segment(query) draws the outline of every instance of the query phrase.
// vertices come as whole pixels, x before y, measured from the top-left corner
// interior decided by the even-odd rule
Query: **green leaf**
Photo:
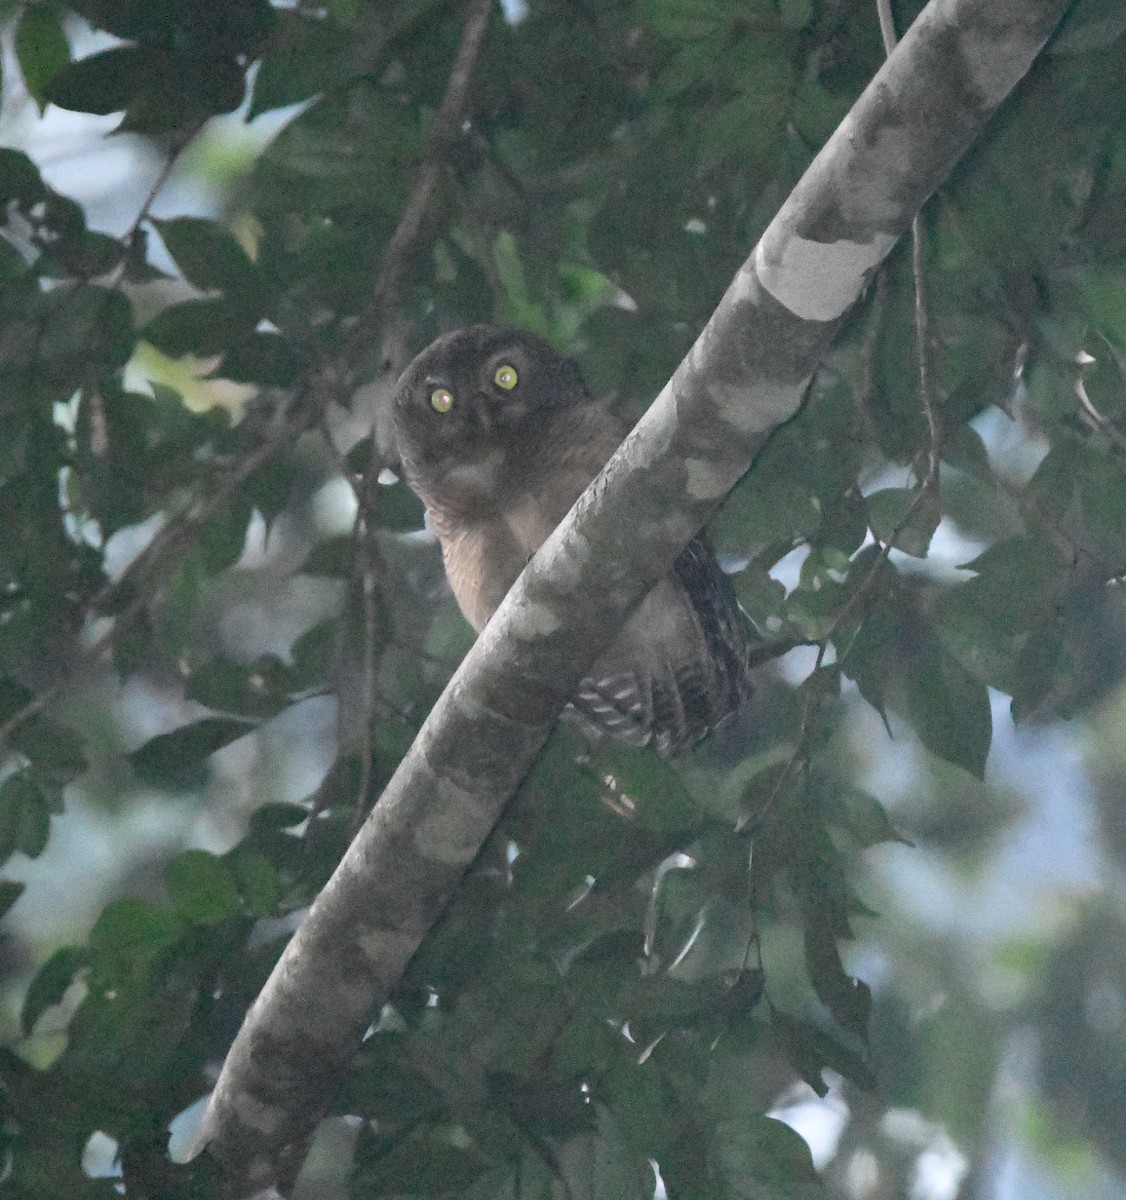
[[[147,660],[153,646],[154,632],[151,619],[147,611],[141,611],[123,623],[119,621],[112,648],[114,666],[121,677],[125,677],[139,670]]]
[[[1081,457],[1076,446],[1067,440],[1055,443],[1040,463],[1027,487],[1027,493],[1030,500],[1060,517],[1065,514],[1071,502],[1082,474]]]
[[[310,816],[309,810],[301,805],[276,802],[262,805],[250,816],[250,827],[252,832],[259,833],[291,828],[300,824]]]
[[[704,37],[722,29],[728,18],[721,0],[645,0],[639,7],[643,18],[656,34],[669,39],[688,40]]]
[[[128,361],[135,345],[132,305],[122,292],[89,283],[68,294],[60,288],[59,299],[45,322],[39,348],[41,367],[50,371],[49,379],[61,389],[78,386],[87,381],[90,361],[95,361],[104,367],[121,367]]]
[[[804,940],[806,965],[816,994],[838,1023],[846,1032],[863,1041],[867,1038],[872,999],[870,990],[864,982],[850,976],[845,972],[835,940],[830,930],[822,923],[815,921],[806,925]]]
[[[61,1002],[77,973],[86,963],[86,951],[77,948],[63,947],[55,952],[37,972],[31,983],[25,998],[21,1014],[21,1026],[26,1036],[30,1035],[43,1012],[48,1008]]]
[[[69,782],[87,769],[87,763],[80,738],[71,730],[39,715],[23,723],[9,736],[12,746],[30,759],[40,777],[61,784]]]
[[[256,917],[276,916],[283,892],[282,880],[277,870],[264,855],[243,845],[233,853],[230,861],[239,894],[249,912]]]
[[[349,1112],[361,1113],[370,1120],[388,1124],[405,1121],[415,1124],[434,1117],[442,1111],[442,1099],[425,1073],[396,1053],[393,1039],[386,1034],[377,1034],[365,1043],[360,1066],[345,1082],[341,1099]]]
[[[423,1196],[431,1194],[460,1195],[492,1164],[475,1149],[462,1148],[432,1133],[426,1133],[423,1137],[404,1142],[360,1173],[352,1182],[361,1194],[367,1191],[374,1195],[408,1195]]]
[[[241,308],[256,309],[261,300],[261,288],[257,268],[236,240],[216,222],[195,217],[180,217],[170,220],[152,220],[168,250],[188,280],[201,291],[217,290]]]
[[[340,79],[343,62],[352,46],[349,31],[330,21],[314,19],[300,10],[290,11],[280,10],[270,52],[264,59],[255,81],[249,119],[263,112],[301,102],[323,91],[327,85]]]
[[[963,768],[979,778],[983,777],[992,735],[991,707],[986,687],[966,671],[945,649],[932,648],[911,664],[907,693],[908,709],[911,722],[923,743],[938,756]]]
[[[381,529],[396,532],[416,531],[423,528],[424,520],[424,507],[413,491],[403,481],[390,486],[379,486],[375,494],[375,523]]]
[[[659,1066],[651,1057],[641,1064],[615,1055],[600,1066],[596,1094],[614,1115],[623,1139],[639,1157],[661,1159],[675,1144],[680,1133]],[[638,1035],[631,1022],[631,1034]]]
[[[218,573],[232,566],[239,560],[245,547],[247,531],[252,513],[250,499],[243,494],[237,494],[229,503],[221,507],[204,525],[199,535],[199,545],[204,565],[209,573]]]
[[[31,858],[37,858],[46,847],[50,828],[50,810],[42,792],[28,777],[27,772],[10,777],[0,788],[0,848],[9,846]]]
[[[698,139],[699,166],[701,171],[707,171],[726,161],[734,159],[754,167],[774,150],[788,108],[793,81],[792,67],[779,46],[775,57],[757,62],[747,89],[723,105],[702,124]]]
[[[234,348],[253,333],[255,320],[224,297],[220,299],[195,299],[176,304],[162,311],[141,332],[141,336],[164,353],[175,358],[190,354],[202,357],[223,353]]]
[[[22,207],[27,208],[46,198],[47,190],[33,162],[23,152],[0,146],[0,207],[14,200]]]
[[[843,809],[848,828],[863,849],[885,842],[898,842],[908,845],[913,844],[896,831],[884,808],[873,795],[855,788],[842,788],[839,793],[839,799]]]
[[[1057,610],[1066,595],[1073,568],[1055,544],[1042,536],[1025,536],[1000,540],[966,566],[979,575],[942,596],[935,609],[938,631],[946,648],[979,679],[1010,693],[1015,686],[1013,675],[1014,658],[1030,633],[1051,625],[1057,618]]]
[[[171,910],[160,908],[134,897],[125,897],[111,903],[101,914],[90,935],[88,946],[92,990],[111,990],[120,985],[132,989],[142,985],[145,977],[155,960],[182,937],[187,927],[181,917]]]
[[[1068,571],[1069,566],[1058,547],[1047,539],[1030,536],[1018,536],[995,542],[972,560],[960,565],[961,569],[973,571],[982,576],[994,576],[1011,589],[1016,581],[1026,574],[1030,579],[1023,589],[1040,592],[1049,587]],[[1025,607],[1021,611],[1025,618],[1036,609]]]
[[[265,656],[250,665],[215,658],[191,673],[185,695],[209,708],[259,718],[269,718],[289,707],[289,671],[275,656]]]
[[[303,564],[302,570],[309,575],[340,576],[346,577],[351,573],[352,539],[349,535],[338,535],[321,542],[316,545]]]
[[[293,686],[298,689],[304,689],[322,682],[331,670],[339,638],[339,622],[334,618],[315,625],[296,639],[291,648],[293,663]]]
[[[1040,714],[1049,703],[1056,701],[1053,710],[1065,717],[1072,715],[1069,711],[1060,711],[1059,701],[1072,693],[1075,665],[1065,643],[1062,628],[1054,622],[1034,629],[1030,632],[1013,665],[1011,712],[1014,723],[1019,723]]]
[[[232,873],[224,861],[202,850],[189,850],[172,859],[165,868],[164,876],[174,907],[192,924],[214,924],[239,912],[239,894]]]
[[[612,797],[627,809],[632,819],[642,828],[665,830],[682,830],[690,827],[699,820],[699,810],[674,768],[651,751],[631,749],[623,746],[607,745],[599,748],[593,758],[593,768],[610,789]]]
[[[932,496],[916,503],[919,495],[917,490],[901,488],[889,488],[872,493],[866,498],[871,528],[875,537],[885,544],[889,542],[897,548],[915,557],[924,559],[941,515],[939,508]]]
[[[25,883],[9,880],[0,880],[0,918],[4,917],[27,888]]]
[[[615,1116],[608,1108],[598,1105],[598,1134],[588,1137],[589,1144],[580,1150],[581,1178],[590,1180],[590,1190],[588,1194],[592,1200],[649,1200],[652,1194],[653,1179],[650,1167],[629,1145]]]
[[[200,766],[210,755],[258,728],[254,722],[222,717],[208,717],[165,734],[158,735],[127,756],[139,778],[148,783],[173,783],[182,779],[185,773]]]
[[[70,61],[69,45],[60,23],[58,11],[44,3],[25,5],[19,19],[14,44],[17,57],[27,90],[42,111],[46,103],[44,88]]]
[[[151,77],[151,67],[146,51],[134,46],[119,46],[93,54],[70,64],[50,80],[43,92],[45,99],[65,109],[102,115],[124,112],[132,100]]]
[[[263,331],[250,334],[231,349],[225,356],[217,373],[220,377],[239,382],[255,383],[263,386],[288,387],[295,381],[301,362],[289,341],[282,335]]]
[[[776,1011],[771,1017],[772,1025],[787,1047],[794,1066],[803,1080],[822,1098],[828,1093],[828,1087],[822,1078],[822,1070],[829,1068],[843,1075],[865,1091],[873,1091],[877,1085],[871,1070],[860,1055],[842,1044],[823,1030]]]
[[[1105,555],[1111,573],[1116,575],[1126,569],[1126,469],[1118,458],[1100,463],[1088,462],[1088,468],[1079,479],[1079,496],[1085,522],[1085,529],[1097,553]]]
[[[758,454],[751,469],[726,500],[708,528],[719,553],[745,558],[748,546],[773,543],[788,544],[792,540],[810,539],[817,535],[823,516],[814,481],[818,475],[816,456],[809,431],[799,427],[800,416],[793,423],[783,426]]]
[[[0,677],[0,722],[6,722],[27,705],[32,698],[31,691],[8,677]]]
[[[547,1075],[525,1079],[506,1072],[491,1073],[488,1079],[489,1094],[493,1102],[501,1107],[518,1127],[538,1136],[550,1138],[565,1138],[596,1127],[596,1113],[588,1098],[574,1081],[559,1081]]]
[[[777,0],[779,16],[783,25],[788,29],[801,30],[813,20],[814,8],[813,0]]]
[[[714,1128],[716,1165],[731,1189],[731,1195],[749,1200],[819,1200],[827,1194],[812,1162],[809,1146],[799,1134],[781,1121],[751,1112],[745,1119],[720,1121]]]

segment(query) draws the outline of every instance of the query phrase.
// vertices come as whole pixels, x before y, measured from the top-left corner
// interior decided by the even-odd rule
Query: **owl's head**
[[[409,477],[430,473],[447,463],[464,469],[496,452],[516,451],[534,441],[538,428],[549,429],[554,413],[590,399],[576,365],[553,349],[544,339],[525,331],[478,325],[441,336],[411,362],[398,382],[392,405],[399,452]]]

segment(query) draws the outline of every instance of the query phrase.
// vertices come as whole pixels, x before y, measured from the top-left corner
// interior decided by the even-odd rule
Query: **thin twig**
[[[494,0],[472,0],[447,88],[435,120],[429,148],[421,164],[402,216],[388,243],[381,269],[374,286],[368,319],[362,318],[348,343],[348,349],[354,353],[369,343],[367,333],[373,322],[377,327],[382,325],[397,305],[403,276],[418,239],[446,158],[464,121],[472,77],[483,43]]]
[[[378,703],[377,680],[377,648],[379,628],[378,577],[379,559],[374,540],[375,480],[372,473],[367,472],[362,483],[353,537],[355,555],[354,575],[359,582],[363,619],[363,637],[361,655],[361,748],[360,777],[353,821],[353,834],[357,831],[367,813],[373,766],[376,710]]]
[[[886,56],[890,55],[895,48],[898,40],[895,28],[894,19],[891,7],[891,0],[876,0],[876,8]]]
[[[938,486],[943,435],[933,385],[933,370],[930,341],[928,289],[925,262],[925,237],[921,214],[916,214],[912,224],[912,263],[915,297],[914,313],[920,400],[928,430],[926,471],[907,511],[880,547],[879,555],[858,587],[835,615],[822,637],[816,667],[821,666],[833,635],[873,588],[894,544],[918,511]],[[890,0],[876,0],[876,8],[886,54],[890,55],[898,44]],[[843,654],[838,655],[838,664],[842,663],[853,642]]]
[[[927,473],[922,485],[922,490],[936,487],[938,482],[943,435],[938,413],[933,381],[933,371],[929,329],[929,295],[925,259],[925,230],[920,213],[915,216],[912,225],[912,255],[915,297],[915,326],[920,398],[928,427],[928,460]]]
[[[352,832],[353,836],[366,816],[373,769],[375,721],[380,702],[377,686],[377,649],[379,626],[377,579],[381,563],[374,541],[375,470],[369,468],[361,477],[352,471],[345,457],[339,450],[322,415],[320,430],[340,473],[349,482],[358,505],[352,531],[352,580],[358,581],[363,615],[363,636],[361,654],[361,715],[360,779],[357,788]],[[339,645],[346,648],[348,639],[345,633]],[[373,441],[372,458],[378,454]],[[345,742],[338,729],[338,742]]]
[[[343,352],[345,362],[354,364],[387,323],[399,303],[403,280],[450,151],[464,122],[475,68],[480,55],[494,0],[472,0],[442,103],[435,118],[430,143],[398,223],[387,244],[383,264],[374,285],[373,296],[347,340]],[[353,533],[353,575],[360,587],[363,618],[363,643],[361,657],[361,771],[356,804],[356,828],[365,815],[373,768],[375,717],[379,699],[377,691],[377,649],[379,628],[378,557],[374,543],[374,506],[378,476],[383,466],[374,436],[369,463],[355,488],[358,504]]]
[[[861,371],[860,386],[853,396],[860,424],[869,428],[872,423],[872,403],[877,391],[875,365],[875,360],[877,345],[882,328],[887,294],[887,271],[879,270],[876,277],[868,317],[868,323],[861,349]]]
[[[1119,430],[1101,413],[1088,396],[1083,380],[1081,378],[1076,381],[1074,390],[1083,408],[1096,429],[1109,439],[1118,449],[1126,451],[1126,436]]]
[[[942,431],[935,400],[929,334],[929,315],[922,218],[917,215],[912,225],[913,269],[915,292],[915,327],[920,399],[927,426],[927,463],[925,473],[905,514],[882,543],[877,556],[858,586],[836,613],[818,640],[819,648],[813,671],[822,670],[829,645],[838,630],[874,588],[895,544],[922,505],[927,502],[938,485],[941,455]],[[784,788],[798,772],[809,768],[809,738],[818,697],[812,688],[805,698],[795,748],[766,800],[750,820],[757,827],[766,819]],[[890,0],[875,0],[885,51],[890,55],[897,42]],[[836,665],[839,669],[855,642],[854,638],[845,650],[837,654]],[[866,347],[865,373],[871,373],[870,347]]]
[[[173,143],[167,155],[135,217],[119,241],[128,249],[111,279],[110,286],[116,287],[125,271],[128,252],[132,247],[142,224],[149,217],[152,207],[170,176],[183,152],[199,132],[205,122],[200,121],[195,124]]]

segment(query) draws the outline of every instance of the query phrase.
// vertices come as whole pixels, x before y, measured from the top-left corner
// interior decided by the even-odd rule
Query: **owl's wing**
[[[593,743],[607,738],[633,746],[653,745],[664,756],[676,755],[691,747],[744,702],[751,690],[748,668],[749,625],[706,540],[698,537],[681,553],[670,576],[656,586],[624,628],[622,634],[579,686],[567,713]]]

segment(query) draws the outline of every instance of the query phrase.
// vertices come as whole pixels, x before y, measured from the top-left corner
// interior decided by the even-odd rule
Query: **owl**
[[[392,402],[397,446],[405,479],[422,501],[440,542],[446,574],[460,608],[475,630],[480,632],[524,567],[621,443],[627,429],[589,393],[576,365],[532,333],[481,325],[443,335],[416,357],[400,377]],[[669,574],[657,581],[631,614],[618,636],[584,679],[564,713],[595,743],[607,738],[634,746],[652,745],[665,757],[685,751],[742,704],[749,694],[749,625],[707,542],[699,536],[681,553]]]

